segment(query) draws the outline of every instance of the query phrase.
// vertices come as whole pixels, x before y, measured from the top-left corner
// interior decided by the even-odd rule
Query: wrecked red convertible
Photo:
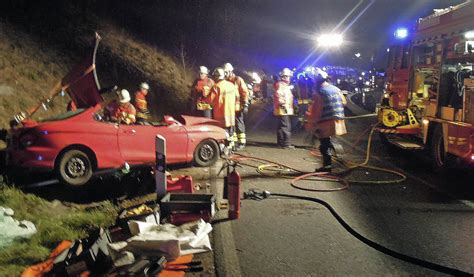
[[[100,38],[97,35],[93,50],[84,62],[75,67],[61,82],[61,86],[57,87],[47,99],[34,108],[15,117],[20,125],[12,128],[8,133],[7,165],[21,168],[54,170],[60,180],[64,183],[70,185],[81,185],[86,184],[97,170],[123,167],[126,163],[127,165],[152,164],[155,160],[155,135],[162,135],[167,140],[167,163],[172,164],[193,162],[199,166],[208,166],[215,163],[224,149],[226,134],[217,121],[200,117],[182,116],[176,118],[165,116],[165,120],[158,125],[127,125],[104,121],[102,114],[102,105],[103,100],[100,94],[100,88],[95,69],[95,57]],[[78,109],[39,122],[28,119],[40,106],[49,101],[62,91],[67,92]]]

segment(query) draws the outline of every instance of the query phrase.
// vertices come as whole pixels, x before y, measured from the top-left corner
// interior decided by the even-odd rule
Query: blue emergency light
[[[400,39],[404,39],[408,37],[408,30],[407,28],[399,27],[401,28],[397,28],[394,34],[395,38]]]

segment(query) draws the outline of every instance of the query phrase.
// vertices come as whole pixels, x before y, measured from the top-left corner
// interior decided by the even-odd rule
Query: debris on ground
[[[14,219],[14,213],[13,209],[0,206],[0,249],[5,247],[11,244],[15,239],[20,238],[29,238],[38,231],[35,226],[32,222],[25,220],[17,221],[19,220]]]

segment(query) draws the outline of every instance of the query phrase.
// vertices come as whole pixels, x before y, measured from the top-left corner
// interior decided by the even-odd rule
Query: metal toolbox
[[[206,221],[210,221],[216,212],[216,198],[214,194],[186,194],[172,193],[168,193],[160,200],[160,209],[162,218],[166,218],[170,219],[175,218],[180,215],[183,216],[188,215],[199,215],[198,217]]]

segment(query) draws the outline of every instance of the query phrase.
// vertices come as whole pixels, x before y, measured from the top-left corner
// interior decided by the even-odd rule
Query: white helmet
[[[200,74],[204,74],[208,75],[209,73],[209,69],[205,66],[200,66],[199,68],[199,72]]]
[[[282,77],[286,77],[285,76],[289,77],[293,76],[293,72],[288,68],[284,68],[280,73],[281,78]]]
[[[227,72],[232,72],[234,70],[233,66],[229,63],[225,63],[224,66],[224,71]]]
[[[215,77],[219,80],[221,80],[225,79],[225,72],[223,68],[219,67],[214,70],[213,75]]]
[[[129,93],[126,89],[122,89],[118,94],[120,103],[126,103],[130,102],[131,98]]]
[[[319,68],[314,69],[317,71],[315,73],[316,77],[322,78],[320,79],[326,79],[324,80],[328,79],[329,76],[328,73]]]
[[[145,82],[144,82],[140,84],[140,89],[144,89],[149,90],[150,89],[149,85]]]
[[[253,83],[258,84],[260,84],[262,80],[261,81],[261,77],[257,74],[259,73],[253,72],[252,71],[252,75],[251,73]]]

